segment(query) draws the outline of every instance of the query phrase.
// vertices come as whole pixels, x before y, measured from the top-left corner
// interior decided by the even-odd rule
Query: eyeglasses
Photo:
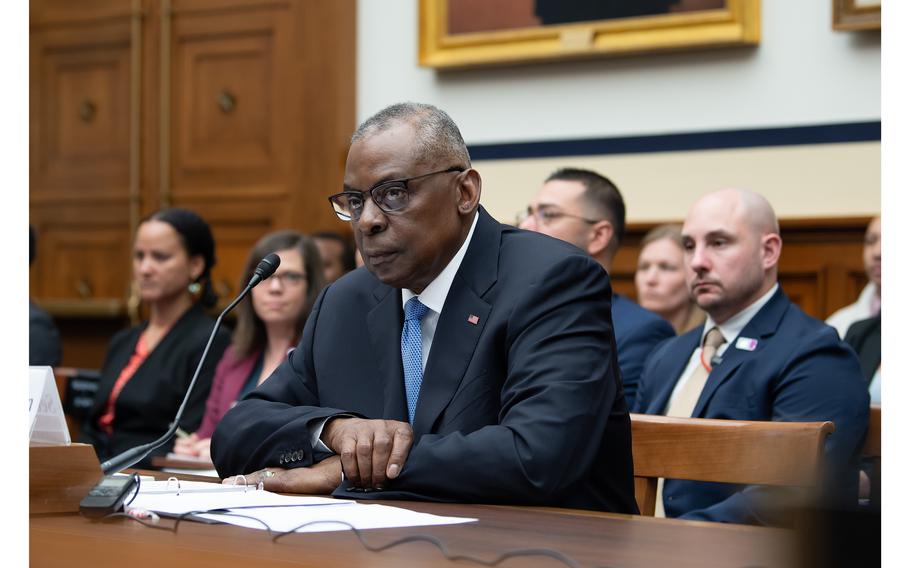
[[[594,224],[599,222],[599,220],[593,220],[581,216],[568,213],[549,207],[541,207],[535,210],[532,206],[528,206],[526,211],[516,214],[516,225],[520,225],[529,217],[533,216],[539,224],[547,226],[559,219],[565,217],[578,219],[589,224]]]
[[[408,187],[408,182],[438,174],[454,172],[464,172],[465,168],[454,166],[449,168],[412,177],[386,181],[378,184],[366,191],[346,191],[333,195],[328,198],[337,217],[344,221],[359,220],[365,205],[364,194],[368,193],[373,201],[383,212],[388,213],[400,211],[407,207],[411,191]]]
[[[266,281],[276,281],[285,286],[291,287],[300,285],[306,280],[306,274],[301,272],[293,271],[288,271],[284,272],[277,272],[271,275]]]

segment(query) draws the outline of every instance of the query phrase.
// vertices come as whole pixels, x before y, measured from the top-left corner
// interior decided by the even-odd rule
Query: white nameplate
[[[29,440],[30,444],[60,444],[69,445],[71,440],[51,367],[45,366],[29,366]]]

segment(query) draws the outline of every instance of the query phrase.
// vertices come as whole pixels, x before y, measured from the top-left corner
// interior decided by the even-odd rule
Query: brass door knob
[[[83,278],[75,282],[75,288],[81,299],[82,298],[90,298],[93,294],[91,285],[89,281]]]
[[[97,108],[95,104],[87,99],[82,101],[82,102],[79,106],[78,113],[79,111],[79,116],[82,121],[87,123],[93,120],[97,112]]]
[[[219,107],[224,114],[229,114],[236,108],[236,97],[229,91],[226,88],[220,91],[217,97],[217,103]]]

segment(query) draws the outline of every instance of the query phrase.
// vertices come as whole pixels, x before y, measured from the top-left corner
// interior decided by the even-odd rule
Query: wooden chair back
[[[658,478],[666,478],[729,483],[803,487],[814,487],[819,483],[826,437],[835,431],[833,422],[765,422],[671,417],[631,414],[632,440],[636,498],[642,515],[654,516]]]

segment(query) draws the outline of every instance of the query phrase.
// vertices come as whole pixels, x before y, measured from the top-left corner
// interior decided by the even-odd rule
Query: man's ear
[[[777,265],[780,255],[782,247],[782,240],[779,234],[773,233],[763,235],[762,240],[762,247],[761,251],[763,268],[767,270],[772,267]]]
[[[481,192],[481,178],[478,172],[471,168],[459,174],[458,199],[458,208],[459,214],[464,215],[472,214],[478,208]]]
[[[614,229],[612,224],[607,220],[601,220],[591,226],[588,234],[589,236],[587,248],[588,254],[593,257],[598,257],[609,247],[614,235]]]

